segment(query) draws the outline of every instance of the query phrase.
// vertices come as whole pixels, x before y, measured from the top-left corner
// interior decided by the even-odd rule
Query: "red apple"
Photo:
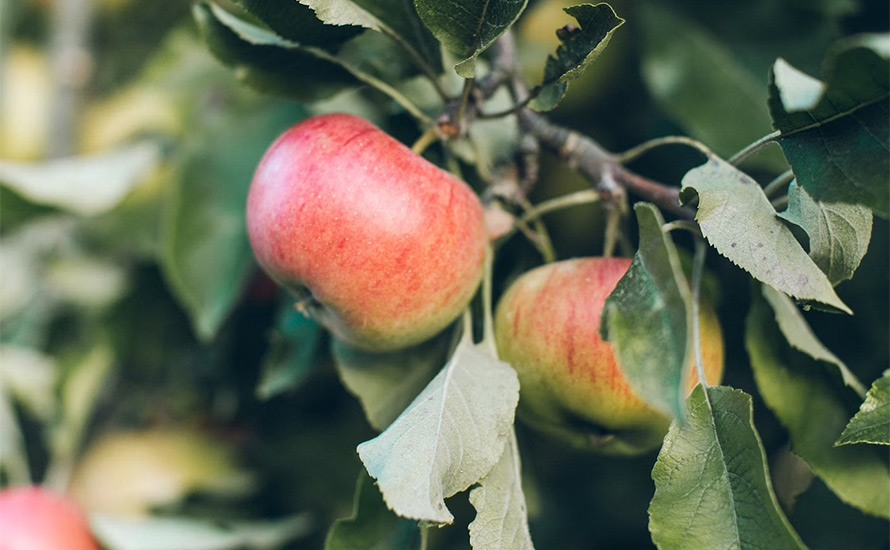
[[[272,278],[298,296],[316,318],[340,339],[358,348],[375,351],[400,349],[430,338],[454,320],[472,298],[481,277],[486,238],[481,204],[474,192],[462,181],[432,164],[367,121],[349,114],[315,116],[290,128],[267,150],[254,175],[247,203],[247,227],[256,259]]]
[[[0,548],[6,550],[100,550],[92,536],[86,519],[77,507],[66,498],[39,487],[19,487],[0,491]]]
[[[495,322],[497,344],[502,359],[510,363],[518,373],[521,388],[519,415],[527,423],[574,445],[611,454],[638,454],[658,447],[671,419],[643,401],[629,385],[614,354],[612,345],[600,339],[599,330],[601,312],[606,299],[631,264],[627,258],[582,258],[545,265],[525,273],[511,285],[498,304]],[[704,368],[710,384],[720,383],[723,367],[723,340],[717,317],[709,304],[702,303],[700,319]],[[689,390],[697,383],[694,369],[690,369]]]

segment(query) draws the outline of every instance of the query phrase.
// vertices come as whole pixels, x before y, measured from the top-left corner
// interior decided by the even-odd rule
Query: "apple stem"
[[[411,147],[412,151],[419,155],[423,153],[431,144],[440,139],[440,136],[436,125],[430,125],[427,129],[414,143]]]
[[[484,260],[484,271],[482,285],[483,319],[483,337],[482,344],[487,347],[493,357],[498,358],[493,322],[493,301],[492,297],[493,275],[494,252],[491,243],[487,243],[486,246]]]
[[[700,294],[703,271],[707,249],[708,248],[703,238],[697,238],[695,242],[695,250],[693,262],[691,285],[691,296],[692,340],[695,363],[696,374],[699,382],[705,390],[709,387],[705,374],[703,362],[701,343],[700,324]]]

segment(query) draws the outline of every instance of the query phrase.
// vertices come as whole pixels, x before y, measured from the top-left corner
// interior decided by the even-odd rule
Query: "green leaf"
[[[681,200],[688,202],[697,194],[699,200],[696,218],[706,239],[721,254],[759,280],[806,303],[820,304],[848,313],[852,313],[836,294],[829,280],[807,254],[787,227],[782,223],[760,186],[751,178],[728,163],[712,156],[708,162],[687,172],[682,181]]]
[[[438,42],[422,23],[412,0],[296,0],[301,4],[308,6],[314,11],[319,19],[330,25],[354,25],[379,31],[391,37],[410,52],[415,61],[425,64],[431,72],[438,73],[442,71],[441,56]]]
[[[198,3],[193,8],[194,15],[211,52],[226,65],[234,69],[237,77],[243,82],[260,91],[282,95],[305,101],[325,98],[345,88],[358,85],[359,81],[348,71],[330,60],[321,58],[315,53],[283,39],[271,32],[243,21],[223,10],[214,4]],[[312,78],[304,77],[312,74]]]
[[[332,340],[332,353],[336,369],[345,387],[358,398],[370,424],[376,431],[383,431],[397,418],[447,362],[451,337],[450,330],[432,339],[407,349],[383,353],[372,353],[352,348],[336,339]]]
[[[624,19],[617,16],[611,6],[605,3],[594,5],[586,4],[565,8],[566,12],[578,21],[581,29],[568,29],[564,28],[557,32],[561,42],[554,55],[548,56],[544,71],[543,80],[538,89],[531,92],[539,94],[528,104],[531,108],[540,111],[546,111],[555,108],[566,92],[568,81],[578,78],[592,62],[596,60],[608,44],[615,30],[624,23]]]
[[[472,548],[490,550],[534,550],[528,526],[526,502],[522,486],[520,458],[515,433],[512,431],[500,459],[470,493],[469,498],[470,502],[477,511],[476,518],[469,525],[470,541]]]
[[[809,239],[809,255],[820,269],[828,276],[830,282],[835,285],[844,280],[851,279],[868,249],[872,230],[872,212],[868,207],[842,203],[828,203],[816,201],[793,180],[788,189],[788,208],[778,216],[804,229]]]
[[[867,443],[885,445],[890,445],[890,374],[886,374],[874,382],[859,410],[845,428],[836,445],[844,445],[858,443]]]
[[[72,157],[36,163],[27,163],[0,161],[0,183],[36,204],[52,206],[84,216],[92,216],[109,211],[119,204],[137,184],[142,182],[161,160],[160,146],[147,140],[101,154],[79,157]]]
[[[773,125],[781,134],[778,140],[801,185],[818,201],[851,203],[865,205],[884,217],[890,215],[890,198],[887,175],[890,170],[890,130],[887,125],[888,111],[887,99],[890,94],[890,77],[886,70],[890,54],[890,34],[853,36],[836,44],[825,58],[824,83],[807,76],[780,59],[772,68],[769,89],[769,107]]]
[[[691,295],[676,249],[668,234],[662,230],[663,220],[659,211],[652,204],[640,203],[635,206],[640,235],[639,249],[628,270],[604,304],[602,317],[601,330],[604,339],[612,342],[623,372],[634,390],[648,403],[674,417],[682,417],[686,390],[687,370],[691,349],[691,333],[688,329],[691,323]]]
[[[171,517],[132,518],[104,515],[93,515],[90,519],[90,527],[106,550],[243,550],[270,550],[281,547],[292,540],[306,536],[310,532],[311,522],[306,515],[297,515],[273,521],[234,522],[216,521]]]
[[[867,513],[886,518],[890,516],[890,471],[885,454],[870,446],[834,446],[858,402],[855,393],[844,386],[836,370],[827,368],[807,355],[793,350],[786,342],[766,301],[755,296],[746,324],[746,346],[760,395],[789,433],[793,452],[805,460],[820,479],[843,501]]]
[[[486,475],[500,458],[511,430],[518,398],[519,385],[515,371],[507,364],[497,360],[478,347],[464,340],[457,348],[449,362],[402,414],[379,436],[358,446],[359,455],[370,475],[375,478],[388,506],[400,516],[435,523],[451,523],[453,518],[443,499],[466,489]]]
[[[456,73],[465,78],[475,77],[475,59],[513,24],[527,5],[527,0],[466,0],[459,2],[452,0],[414,0],[417,11],[423,23],[446,48],[462,60],[455,66]]]
[[[353,550],[361,548],[372,548],[376,550],[421,550],[423,546],[422,532],[417,522],[399,517],[388,510],[372,479],[363,471],[358,480],[355,493],[352,517],[337,519],[329,531],[325,543],[325,550]]]
[[[299,386],[317,363],[316,358],[324,332],[318,323],[295,308],[293,303],[288,300],[280,311],[273,331],[270,335],[268,348],[263,360],[262,373],[256,389],[257,398],[268,399],[284,392],[292,390]]]
[[[277,34],[285,39],[302,45],[328,47],[337,47],[363,30],[357,27],[328,25],[321,21],[309,7],[294,0],[237,0],[245,9],[260,19]]]
[[[251,95],[246,105],[239,109],[225,108],[225,99],[218,98],[222,113],[208,112],[194,131],[195,142],[184,146],[180,152],[176,177],[163,223],[162,269],[175,294],[190,316],[196,334],[205,341],[212,338],[240,295],[243,286],[254,265],[246,231],[244,206],[254,170],[265,150],[282,131],[306,114],[302,107],[284,102],[263,100]]]
[[[652,472],[656,491],[649,507],[649,526],[653,540],[660,549],[705,548],[741,548],[802,549],[804,545],[780,509],[772,489],[763,446],[753,424],[752,401],[744,392],[727,387],[713,387],[705,389],[699,384],[689,398],[687,421],[682,423],[675,420],[671,426]]]
[[[823,345],[812,331],[795,304],[785,295],[768,286],[763,286],[762,291],[764,298],[768,301],[776,316],[776,320],[783,335],[792,347],[808,355],[814,359],[834,365],[838,368],[846,385],[863,394],[865,393],[865,389],[857,378],[841,360]]]

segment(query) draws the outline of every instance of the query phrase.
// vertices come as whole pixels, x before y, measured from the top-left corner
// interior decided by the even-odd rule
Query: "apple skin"
[[[99,550],[99,546],[91,534],[86,518],[76,506],[66,498],[39,487],[26,486],[7,489],[0,491],[0,547],[4,550]]]
[[[602,340],[599,334],[601,312],[605,301],[632,262],[626,258],[581,258],[544,265],[525,273],[510,286],[499,302],[495,318],[496,339],[500,356],[517,370],[520,382],[519,417],[529,425],[577,447],[614,455],[633,455],[645,453],[659,446],[670,423],[668,416],[645,403],[633,390],[622,373],[611,344]],[[720,384],[723,368],[723,344],[722,333],[714,309],[703,300],[700,308],[702,353],[706,376],[710,384]],[[689,392],[697,383],[694,369],[690,369]]]
[[[339,339],[355,347],[371,351],[387,351],[404,348],[430,338],[450,324],[469,303],[481,279],[486,239],[482,206],[477,196],[464,182],[427,161],[364,119],[344,113],[312,117],[287,130],[268,150],[254,174],[247,203],[247,228],[256,259],[272,278],[296,295],[317,319]]]

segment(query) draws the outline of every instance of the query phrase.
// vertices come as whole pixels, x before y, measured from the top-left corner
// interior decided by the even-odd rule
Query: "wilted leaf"
[[[874,382],[859,410],[846,427],[836,445],[844,445],[856,443],[866,443],[886,445],[890,445],[890,374],[886,374]]]
[[[332,353],[338,373],[346,388],[358,398],[370,424],[375,430],[382,431],[397,418],[446,363],[451,337],[450,330],[414,347],[393,352],[375,353],[354,349],[336,339],[332,341]]]
[[[675,246],[669,236],[662,230],[663,220],[659,211],[649,203],[640,203],[635,206],[640,233],[639,249],[628,270],[604,304],[601,329],[604,339],[612,342],[623,371],[631,386],[644,400],[674,417],[681,417],[687,388],[685,382],[691,347],[690,336],[691,296]]]
[[[872,228],[872,212],[868,207],[854,204],[817,202],[802,188],[793,181],[788,190],[788,208],[778,216],[804,229],[809,238],[809,255],[820,269],[826,274],[833,286],[846,279],[851,279],[868,249]]]
[[[548,56],[540,89],[532,92],[540,94],[528,104],[534,110],[545,111],[553,109],[565,95],[568,81],[578,78],[591,63],[596,60],[608,44],[614,31],[624,23],[624,19],[617,16],[611,6],[605,3],[594,5],[586,4],[565,8],[566,12],[578,21],[580,29],[562,29],[557,32],[562,44],[557,48],[555,56]]]
[[[361,548],[372,548],[376,550],[419,550],[423,549],[422,533],[418,522],[398,517],[387,508],[372,479],[363,471],[358,479],[354,500],[353,516],[347,518],[337,519],[329,531],[325,543],[325,550],[355,550]]]
[[[890,34],[852,37],[838,43],[829,53],[825,62],[824,83],[805,75],[782,60],[777,61],[771,72],[769,105],[774,127],[781,132],[779,141],[801,185],[818,201],[863,204],[886,218],[890,212],[890,198],[887,175],[890,170],[890,128],[886,123],[888,116],[887,98],[890,93],[890,77],[886,69],[890,54]]]
[[[713,387],[706,389],[697,385],[689,399],[686,423],[673,422],[652,472],[656,490],[649,509],[651,538],[660,549],[707,548],[768,548],[777,550],[806,548],[780,509],[772,489],[763,446],[753,424],[752,403],[750,396],[741,391],[726,387]]]
[[[840,300],[826,276],[810,258],[787,227],[782,223],[760,186],[751,178],[728,163],[712,156],[708,162],[687,172],[682,181],[681,201],[689,201],[697,194],[699,199],[696,217],[704,236],[717,251],[757,279],[802,301],[830,306],[834,309],[850,313],[850,309]]]
[[[387,505],[400,516],[437,523],[451,523],[453,518],[443,499],[466,489],[487,474],[502,455],[505,442],[511,432],[519,387],[515,371],[508,365],[490,356],[488,352],[467,342],[461,342],[449,362],[402,414],[379,436],[358,446],[359,455],[370,475],[376,479]]]
[[[476,518],[469,525],[470,541],[472,548],[479,550],[534,550],[528,526],[526,499],[522,487],[520,458],[515,433],[512,432],[505,445],[501,458],[470,493],[469,500],[477,512]]]
[[[81,157],[72,157],[36,163],[25,163],[0,161],[0,183],[35,203],[53,206],[85,216],[93,216],[110,210],[119,204],[136,185],[143,181],[161,160],[160,148],[156,143],[144,141],[105,153]]]
[[[746,346],[759,392],[767,405],[785,427],[790,435],[792,451],[806,461],[821,480],[843,501],[868,513],[882,517],[890,517],[890,471],[885,454],[874,447],[858,445],[835,447],[834,443],[840,436],[858,401],[854,392],[845,386],[836,371],[791,348],[784,340],[773,314],[764,300],[755,297],[746,325]]]
[[[526,7],[527,0],[465,0],[459,3],[440,0],[414,0],[417,11],[423,23],[446,48],[462,60],[455,66],[456,73],[465,78],[475,77],[475,59],[511,26]]]
[[[257,396],[261,399],[267,399],[298,387],[316,364],[316,357],[322,337],[324,333],[318,323],[296,309],[291,301],[287,301],[278,315],[275,327],[270,335],[269,347],[263,360],[262,373],[256,389]]]

